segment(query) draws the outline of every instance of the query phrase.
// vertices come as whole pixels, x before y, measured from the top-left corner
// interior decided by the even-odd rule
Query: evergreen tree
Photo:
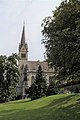
[[[47,86],[45,76],[44,78],[43,72],[41,66],[39,66],[38,71],[37,69],[36,77],[34,82],[29,89],[29,96],[30,96],[32,100],[40,98],[46,95]]]
[[[45,18],[43,24],[42,23],[43,29],[42,33],[45,38],[43,41],[44,45],[45,45],[46,51],[47,61],[48,61],[50,66],[55,68],[57,78],[61,81],[68,80],[66,81],[75,80],[80,80],[80,1],[78,0],[66,0],[62,1],[59,7],[57,7],[55,11],[54,11],[52,16],[48,17]]]
[[[49,84],[46,94],[46,96],[55,95],[57,94],[59,90],[55,80],[55,76],[52,76],[49,80]]]

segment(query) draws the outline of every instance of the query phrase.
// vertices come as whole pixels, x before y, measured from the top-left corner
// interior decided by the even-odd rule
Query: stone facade
[[[41,66],[45,76],[46,76],[47,84],[49,84],[49,78],[54,75],[54,70],[49,68],[48,65],[48,63],[44,61],[29,61],[28,58],[28,46],[25,40],[25,26],[23,26],[22,36],[21,39],[21,43],[19,45],[19,58],[20,56],[19,63],[19,67],[20,77],[19,82],[17,86],[17,94],[20,95],[24,96],[25,94],[25,89],[29,88],[34,81],[36,73],[37,70],[39,65]]]

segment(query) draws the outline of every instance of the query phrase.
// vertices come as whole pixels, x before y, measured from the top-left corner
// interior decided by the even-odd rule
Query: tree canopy
[[[15,54],[11,54],[13,55],[6,57],[8,56],[2,56],[1,54],[0,59],[0,102],[4,102],[8,100],[15,99],[13,97],[17,96],[16,95],[16,84],[18,81],[19,74],[18,69],[17,59],[17,55]]]
[[[54,12],[53,10],[53,15],[45,18],[42,24],[43,29],[42,32],[42,33],[44,37],[43,42],[45,46],[46,50],[47,61],[48,61],[50,66],[53,67],[55,67],[55,70],[57,74],[57,77],[62,80],[71,80],[71,79],[75,80],[79,80],[80,78],[80,1],[78,0],[66,0],[62,1],[59,7],[58,6]]]
[[[45,79],[41,66],[39,66],[37,72],[36,71],[36,76],[34,82],[31,86],[28,91],[29,96],[31,99],[32,100],[40,98],[46,95],[47,87],[46,79]]]

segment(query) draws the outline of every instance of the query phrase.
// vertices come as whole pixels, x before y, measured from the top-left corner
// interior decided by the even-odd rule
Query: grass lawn
[[[36,100],[32,101],[26,100],[22,100],[11,102],[0,104],[0,120],[80,120],[80,94],[63,94],[61,95],[56,95],[48,97],[46,97]]]

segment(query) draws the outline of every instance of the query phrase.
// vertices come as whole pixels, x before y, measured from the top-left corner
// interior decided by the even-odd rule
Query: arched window
[[[52,76],[49,76],[49,84],[51,84],[52,80]]]
[[[27,77],[28,67],[26,64],[23,71],[24,77],[24,81],[27,81]]]
[[[28,65],[26,63],[25,67],[27,71],[28,69]]]
[[[32,76],[31,79],[31,84],[35,83],[34,82],[34,76]]]
[[[24,64],[22,64],[21,69],[25,68],[24,67]]]
[[[27,73],[28,69],[28,67],[27,63],[24,67],[24,73]]]

